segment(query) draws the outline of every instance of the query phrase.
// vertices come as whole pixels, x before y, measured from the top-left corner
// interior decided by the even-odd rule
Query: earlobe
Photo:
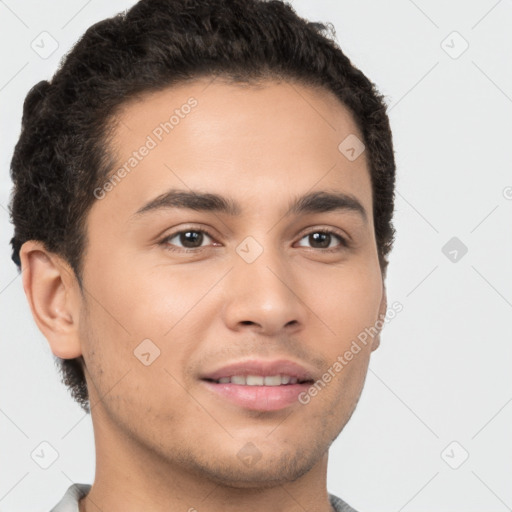
[[[82,354],[78,326],[80,305],[76,279],[73,272],[65,262],[57,255],[48,251],[40,241],[31,240],[24,243],[20,250],[20,257],[22,268],[23,287],[34,319],[40,330],[48,341],[54,355],[64,359],[76,358]]]

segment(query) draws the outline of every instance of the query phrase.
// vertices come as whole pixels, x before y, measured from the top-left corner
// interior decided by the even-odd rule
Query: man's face
[[[131,443],[157,456],[160,461],[222,482],[241,487],[296,479],[319,463],[352,414],[363,386],[374,339],[369,342],[336,372],[331,369],[361,332],[375,324],[383,310],[385,299],[374,233],[371,185],[365,152],[354,160],[337,148],[348,135],[363,138],[349,113],[330,93],[287,83],[266,83],[264,87],[243,87],[210,80],[197,81],[152,94],[124,106],[111,145],[117,160],[115,171],[128,162],[124,176],[93,206],[87,220],[88,244],[83,275],[87,301],[80,316],[80,335],[96,433],[113,443]],[[320,380],[329,367],[334,375],[306,404],[296,398],[313,383],[270,386],[209,382],[207,378],[227,365],[250,360],[266,363],[287,360],[302,366],[312,381]],[[135,212],[170,189],[186,192],[217,194],[237,204],[240,210],[235,216],[223,211],[168,207]],[[355,208],[287,212],[296,198],[319,191],[350,196],[364,207],[366,218]],[[170,128],[162,126],[178,110]],[[244,373],[258,376],[257,366]],[[233,372],[243,376],[243,368]]]

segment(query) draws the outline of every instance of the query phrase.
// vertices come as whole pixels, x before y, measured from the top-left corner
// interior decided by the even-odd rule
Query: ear
[[[384,319],[386,315],[387,307],[387,294],[384,282],[383,281],[382,288],[382,297],[379,309],[378,319],[380,324],[382,323],[378,329],[378,333],[374,339],[372,343],[372,351],[376,350],[380,344],[380,336],[382,328],[384,324]]]
[[[81,303],[81,295],[76,277],[73,271],[65,261],[57,255],[46,250],[42,242],[31,240],[24,243],[20,250],[20,257],[22,268],[23,287],[35,321],[40,330],[48,341],[54,355],[64,359],[70,359],[78,357],[82,354],[79,336],[79,314]]]

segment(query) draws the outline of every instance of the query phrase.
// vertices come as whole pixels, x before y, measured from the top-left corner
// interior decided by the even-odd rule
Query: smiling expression
[[[150,94],[123,106],[110,148],[120,169],[137,152],[137,163],[94,204],[87,219],[88,241],[83,278],[87,298],[80,321],[80,336],[89,392],[98,434],[113,443],[129,442],[157,454],[160,459],[216,481],[242,487],[295,479],[317,465],[350,417],[360,397],[373,344],[368,344],[306,406],[297,401],[297,394],[328,369],[366,327],[374,325],[386,303],[374,231],[371,181],[365,152],[352,161],[337,148],[349,135],[364,139],[348,110],[328,91],[285,82],[266,82],[262,87],[231,85],[218,79],[196,81]],[[268,380],[268,385],[251,377],[293,375],[292,367],[264,367],[271,361],[290,361],[307,373],[307,384]],[[224,365],[257,360],[262,364],[225,371],[223,377],[250,376],[251,386],[210,377]],[[161,126],[177,108],[181,114],[167,133]],[[257,463],[244,464],[244,449],[257,453]],[[198,102],[192,109],[182,109],[192,97]]]

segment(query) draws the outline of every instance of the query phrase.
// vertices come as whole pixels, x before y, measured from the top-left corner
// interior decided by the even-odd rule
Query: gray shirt
[[[79,512],[78,502],[82,498],[87,495],[91,487],[91,484],[73,483],[67,490],[63,497],[59,502],[50,512]],[[339,498],[329,493],[330,502],[336,512],[356,512],[356,511]]]

